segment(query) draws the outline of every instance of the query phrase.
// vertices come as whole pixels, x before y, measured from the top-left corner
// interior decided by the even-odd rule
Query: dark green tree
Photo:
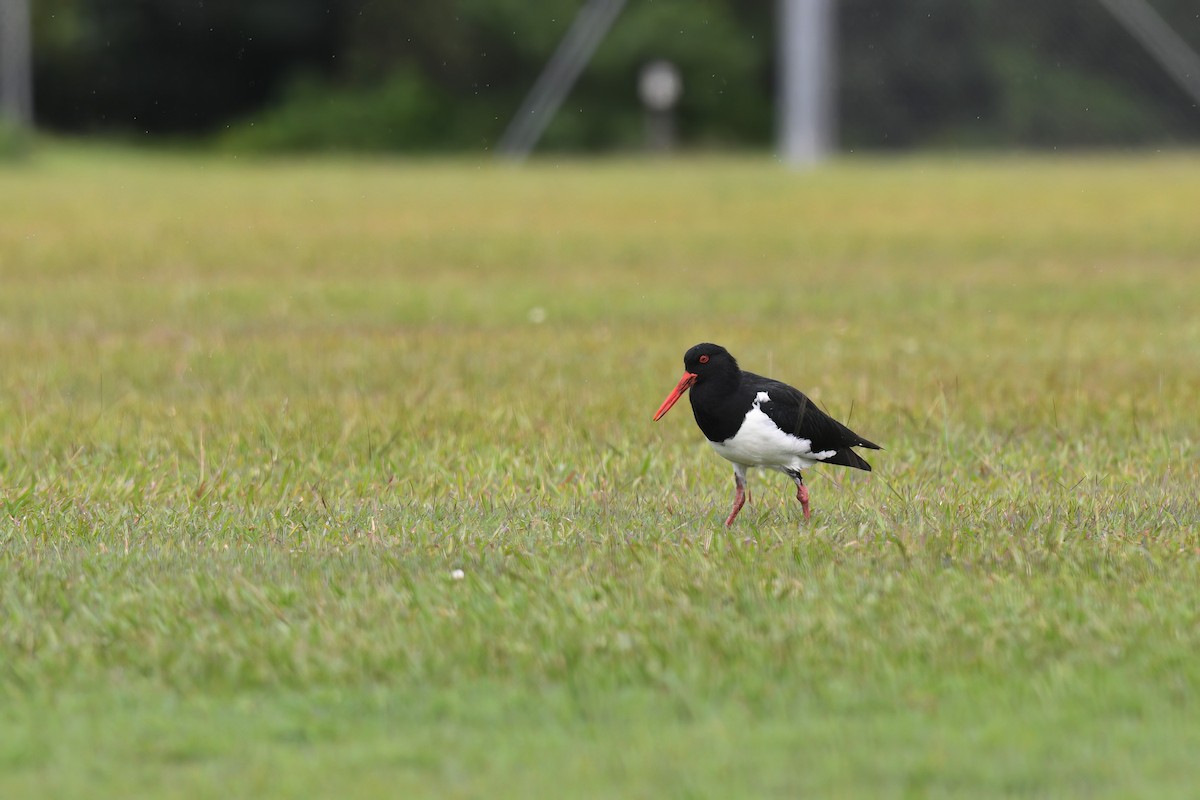
[[[56,130],[187,135],[219,134],[224,145],[242,149],[485,150],[494,144],[579,9],[583,0],[159,0],[40,0],[35,4],[36,110],[41,123]],[[846,148],[1101,145],[1195,141],[1200,134],[1200,113],[1195,103],[1095,0],[908,0],[842,0],[839,4],[839,130]],[[594,150],[638,147],[643,117],[635,93],[638,70],[650,59],[667,58],[678,64],[685,82],[678,114],[680,138],[687,146],[768,146],[773,136],[776,0],[631,0],[546,134],[541,148]],[[1200,23],[1193,0],[1152,0],[1155,7],[1193,47],[1200,48]]]

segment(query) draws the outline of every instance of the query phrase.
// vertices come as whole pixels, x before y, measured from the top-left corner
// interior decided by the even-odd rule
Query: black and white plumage
[[[824,413],[803,393],[787,384],[741,370],[733,356],[719,344],[701,343],[688,350],[684,357],[685,373],[653,417],[657,422],[687,390],[696,421],[716,452],[733,463],[736,488],[734,504],[725,525],[731,525],[747,499],[746,472],[749,467],[763,467],[783,472],[794,480],[805,519],[811,516],[807,486],[803,484],[802,470],[820,462],[871,471],[871,466],[851,448],[882,449]]]

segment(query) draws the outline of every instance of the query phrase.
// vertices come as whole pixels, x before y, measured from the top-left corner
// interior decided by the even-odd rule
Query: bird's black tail
[[[836,451],[834,455],[823,460],[823,463],[841,465],[859,469],[870,472],[873,469],[869,463],[853,450],[847,447]],[[876,446],[864,443],[861,445],[871,447],[875,449],[882,449]]]

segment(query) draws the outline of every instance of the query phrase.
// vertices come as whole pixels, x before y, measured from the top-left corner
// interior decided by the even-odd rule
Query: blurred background
[[[3,105],[9,129],[33,124],[41,132],[240,152],[486,152],[505,148],[557,152],[628,151],[675,146],[693,150],[801,150],[796,158],[814,158],[835,150],[1187,146],[1200,140],[1200,16],[1195,0],[840,0],[357,0],[0,0]],[[788,114],[812,128],[800,144],[787,141]],[[537,131],[509,130],[522,115],[545,118]],[[541,75],[543,98],[530,96]]]

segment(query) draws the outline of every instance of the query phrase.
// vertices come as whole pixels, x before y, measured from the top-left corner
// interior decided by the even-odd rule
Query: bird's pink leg
[[[725,523],[727,527],[732,526],[733,522],[750,495],[746,487],[745,475],[744,470],[735,469],[735,479],[736,491],[734,503],[731,511]]]
[[[809,498],[809,494],[807,488],[801,480],[797,480],[797,498],[801,504],[805,520],[809,519],[811,515]]]

